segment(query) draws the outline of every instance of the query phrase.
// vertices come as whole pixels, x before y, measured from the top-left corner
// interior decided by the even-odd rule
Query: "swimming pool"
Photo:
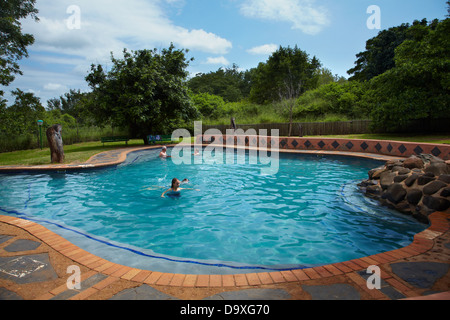
[[[42,224],[82,248],[112,262],[155,271],[178,273],[239,273],[300,268],[349,260],[403,247],[411,243],[415,234],[425,229],[426,225],[383,207],[365,197],[358,191],[357,182],[366,178],[369,170],[380,165],[379,161],[349,157],[290,154],[281,154],[278,173],[274,175],[261,175],[261,164],[250,164],[250,154],[241,155],[233,151],[234,163],[175,165],[171,159],[160,159],[158,150],[131,153],[124,164],[108,169],[67,174],[55,173],[24,175],[0,175],[0,214],[19,216]],[[182,186],[194,190],[183,190],[180,197],[160,198],[175,177],[181,180],[188,178],[190,182]]]

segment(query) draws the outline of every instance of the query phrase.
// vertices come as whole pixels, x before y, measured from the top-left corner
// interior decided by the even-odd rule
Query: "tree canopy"
[[[318,79],[317,73],[321,65],[319,61],[316,57],[310,58],[306,52],[301,50],[296,46],[292,47],[281,47],[270,56],[267,62],[259,64],[252,74],[252,86],[250,94],[250,98],[253,102],[260,103],[265,103],[280,100],[280,95],[289,98],[294,98],[308,90],[316,87]],[[286,91],[298,91],[298,95],[291,95]]]
[[[6,1],[0,1],[0,85],[7,86],[15,80],[15,75],[22,74],[18,61],[24,57],[28,57],[27,45],[28,46],[34,43],[34,38],[32,34],[23,34],[20,20],[29,16],[38,21],[37,13],[39,11],[34,7],[36,0],[10,0]],[[3,96],[3,91],[0,91],[0,96]]]
[[[98,122],[104,124],[109,122],[119,127],[127,127],[132,137],[144,137],[149,134],[162,134],[170,132],[183,121],[187,121],[198,116],[198,111],[192,104],[188,94],[186,82],[188,74],[186,70],[189,63],[185,56],[185,50],[178,50],[172,45],[167,49],[163,49],[160,53],[156,50],[141,50],[129,52],[125,49],[123,53],[123,60],[111,56],[113,66],[107,73],[101,65],[92,65],[90,74],[85,78],[92,90],[92,95],[89,107]]]
[[[411,120],[449,117],[450,111],[450,19],[446,19],[440,22],[435,21],[430,25],[416,24],[408,29],[408,38],[395,51],[395,67],[372,79],[369,84],[369,89],[367,93],[367,103],[372,106],[371,116],[376,126],[389,130],[394,130]]]
[[[230,68],[221,68],[214,72],[197,74],[197,75],[188,81],[188,85],[192,92],[197,94],[202,93],[206,93],[222,97],[225,101],[232,102],[237,102],[248,96],[250,91],[250,71],[239,71],[239,67],[235,64]]]
[[[411,36],[409,32],[411,25],[407,23],[405,23],[398,26],[380,31],[378,35],[366,42],[366,50],[357,54],[357,59],[355,63],[355,67],[347,71],[348,75],[352,75],[349,80],[367,81],[395,67],[395,62],[394,60],[396,48]],[[424,19],[421,21],[415,21],[412,26],[426,26],[428,20]]]
[[[41,104],[40,99],[32,93],[26,93],[19,89],[17,89],[11,92],[15,98],[15,102],[3,112],[0,127],[1,134],[16,135],[33,134],[36,130],[36,121],[39,119],[44,119],[45,109]]]

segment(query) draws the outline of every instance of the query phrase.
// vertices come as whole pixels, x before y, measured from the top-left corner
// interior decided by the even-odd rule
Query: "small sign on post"
[[[37,124],[39,128],[39,140],[40,148],[42,151],[43,147],[42,132],[42,127],[44,122],[43,120],[39,120],[38,119]]]

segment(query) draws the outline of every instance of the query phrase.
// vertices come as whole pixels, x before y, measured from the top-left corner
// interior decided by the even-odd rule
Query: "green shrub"
[[[222,97],[214,95],[207,93],[198,93],[200,94],[195,94],[191,96],[192,102],[193,100],[194,105],[203,117],[214,119],[218,118],[224,114],[224,107],[225,103]]]
[[[309,91],[298,98],[296,107],[294,111],[294,117],[298,118],[307,117],[319,117],[328,114],[337,114],[352,118],[362,118],[368,116],[368,112],[365,107],[363,98],[365,90],[365,84],[355,81],[349,81],[351,82],[339,83],[332,83],[322,86],[317,89]]]

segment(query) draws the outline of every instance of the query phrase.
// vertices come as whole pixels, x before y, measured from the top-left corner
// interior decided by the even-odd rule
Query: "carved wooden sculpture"
[[[65,156],[64,155],[62,135],[61,136],[62,127],[59,123],[47,129],[46,133],[51,153],[51,162],[54,163],[64,163]]]

